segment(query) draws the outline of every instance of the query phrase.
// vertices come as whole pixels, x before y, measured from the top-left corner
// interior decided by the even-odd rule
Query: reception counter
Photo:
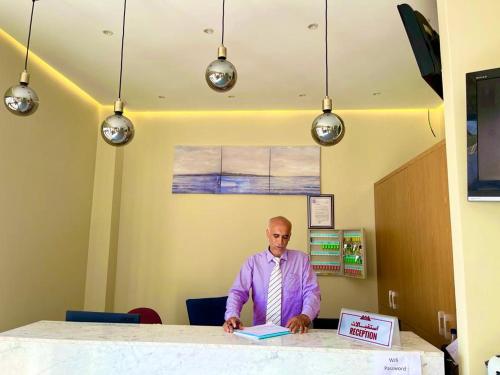
[[[390,350],[339,338],[334,330],[312,330],[308,333],[282,336],[260,341],[255,341],[225,333],[220,327],[88,323],[42,321],[1,333],[0,338],[0,374],[197,374],[301,374],[337,374],[348,375],[375,374],[378,356],[388,354],[419,353],[422,365],[421,375],[444,375],[443,353],[411,332],[401,332],[401,346],[395,346]]]

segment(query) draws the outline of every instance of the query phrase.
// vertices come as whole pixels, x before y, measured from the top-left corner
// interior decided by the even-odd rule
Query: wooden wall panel
[[[379,311],[384,314],[401,316],[401,307],[406,305],[401,303],[401,298],[406,297],[402,290],[404,252],[406,232],[401,224],[406,221],[405,202],[407,199],[406,188],[407,170],[402,170],[384,183],[375,186],[375,208],[376,224],[377,268]],[[389,305],[389,290],[397,292],[396,304],[398,305],[397,314]],[[399,191],[398,195],[394,195],[394,191]]]
[[[449,340],[439,334],[437,314],[440,310],[451,316],[455,316],[455,306],[449,209],[445,146],[444,142],[441,142],[375,184],[376,235],[377,251],[377,265],[379,284],[379,312],[398,316],[403,322],[403,326],[411,329],[428,341],[439,347]],[[399,309],[388,309],[387,296],[383,296],[389,289],[397,290],[399,296],[396,300]],[[392,271],[395,266],[399,271]]]

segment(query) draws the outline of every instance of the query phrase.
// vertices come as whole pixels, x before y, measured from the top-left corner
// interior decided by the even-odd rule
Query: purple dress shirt
[[[307,255],[302,252],[294,250],[286,250],[281,257],[280,265],[282,276],[281,326],[285,326],[289,319],[300,314],[305,314],[312,320],[318,315],[320,306],[320,291],[316,276],[312,269]],[[240,317],[242,307],[248,301],[250,290],[252,290],[253,310],[253,325],[265,324],[266,320],[266,312],[269,280],[274,265],[272,253],[267,249],[248,258],[242,267],[229,292],[226,306],[225,321],[231,317]]]

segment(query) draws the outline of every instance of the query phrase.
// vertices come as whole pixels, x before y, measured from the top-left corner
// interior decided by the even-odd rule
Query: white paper
[[[332,226],[332,206],[333,202],[331,197],[311,197],[310,216],[311,214],[311,226]]]
[[[386,353],[379,353],[375,354],[375,370],[372,375],[421,375],[421,358],[420,353],[414,352],[402,353],[404,352],[388,352]]]
[[[459,362],[458,357],[458,339],[456,339],[450,343],[446,348],[446,349],[456,364],[460,363]]]

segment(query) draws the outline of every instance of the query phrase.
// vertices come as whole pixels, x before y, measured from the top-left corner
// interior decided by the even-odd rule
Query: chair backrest
[[[161,318],[158,313],[154,310],[150,308],[142,307],[138,308],[136,308],[129,311],[128,313],[131,314],[139,314],[140,316],[140,321],[138,321],[142,324],[162,324],[162,322]]]
[[[313,321],[313,328],[316,329],[338,329],[339,319],[337,318],[315,318]]]
[[[224,317],[226,306],[227,296],[222,297],[203,298],[191,299],[187,299],[186,304],[190,325],[220,326],[222,326],[224,322]]]
[[[117,313],[107,312],[79,311],[67,310],[66,315],[66,321],[81,322],[92,322],[115,323],[139,323],[140,318],[139,314]]]
[[[318,329],[338,329],[339,322],[339,318],[315,318],[313,321],[313,328]],[[402,320],[398,319],[399,328],[401,331],[401,321]]]

